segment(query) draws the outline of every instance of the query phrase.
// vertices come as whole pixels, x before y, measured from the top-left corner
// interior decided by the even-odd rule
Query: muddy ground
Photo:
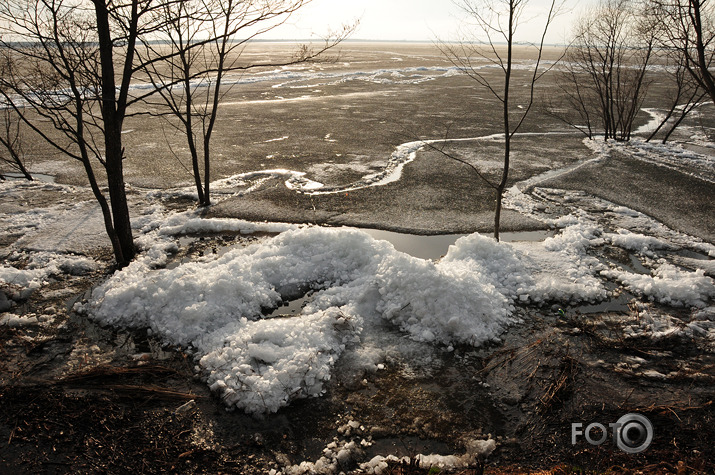
[[[424,345],[432,363],[427,366],[390,354],[385,370],[370,374],[336,374],[323,398],[301,400],[261,420],[227,410],[195,375],[192,356],[177,348],[163,347],[147,333],[104,328],[72,312],[72,306],[112,271],[110,253],[101,237],[86,253],[104,263],[104,268],[82,276],[54,275],[43,289],[21,300],[12,313],[37,316],[39,323],[19,328],[0,326],[0,473],[261,473],[317,458],[333,439],[367,441],[364,461],[373,455],[462,454],[466,438],[496,439],[496,450],[468,473],[715,473],[714,429],[715,365],[713,350],[675,339],[625,339],[622,321],[637,320],[637,312],[626,305],[600,309],[536,307],[516,308],[523,321],[505,334],[503,343],[481,348],[459,347],[452,350]],[[494,101],[456,76],[423,83],[334,80],[314,87],[312,77],[293,87],[277,87],[283,79],[264,85],[235,87],[220,127],[215,175],[218,179],[240,172],[283,167],[302,171],[329,184],[347,184],[380,167],[399,144],[419,138],[481,136],[499,132],[491,118]],[[459,167],[429,149],[405,169],[401,181],[350,193],[313,197],[288,190],[280,180],[266,181],[255,192],[221,201],[208,214],[248,219],[346,224],[424,233],[490,231],[492,195]],[[650,214],[667,224],[713,242],[712,187],[680,174],[674,179],[662,171],[616,158],[553,179],[547,186],[579,189]],[[147,188],[167,188],[188,178],[166,146],[181,151],[177,137],[157,132],[139,118],[126,126],[129,194],[140,200]],[[565,135],[516,140],[513,183],[582,160],[589,153],[580,136],[553,118],[537,115],[525,125],[525,132],[558,131]],[[609,423],[630,412],[642,413],[654,424],[652,447],[640,454],[625,454],[609,440],[599,446],[571,442],[571,423]],[[400,51],[363,45],[346,48],[340,61],[315,67],[325,70],[398,68],[389,58],[400,57],[401,68],[446,64],[432,46],[403,45]],[[175,258],[179,260],[257,238],[228,235],[185,241]],[[34,167],[64,183],[82,183],[72,164],[51,157],[37,145]],[[15,202],[0,204],[5,213],[58,200],[91,199],[83,197],[25,195]],[[498,160],[498,143],[482,143],[458,150],[479,162]],[[532,229],[544,226],[513,211],[504,215],[506,229]],[[394,464],[391,473],[425,473],[429,470]],[[600,249],[604,257],[628,263],[630,256]],[[194,203],[170,199],[163,204],[181,209]],[[669,378],[642,376],[643,365]],[[679,309],[661,308],[677,317]]]

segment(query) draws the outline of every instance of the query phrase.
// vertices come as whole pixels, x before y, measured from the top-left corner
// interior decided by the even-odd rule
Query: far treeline
[[[29,134],[44,141],[58,152],[81,162],[100,208],[118,267],[126,266],[136,256],[125,189],[123,161],[127,157],[121,133],[125,118],[140,114],[158,114],[185,136],[200,207],[210,205],[211,138],[226,88],[222,81],[228,72],[326,59],[324,54],[351,34],[355,26],[347,26],[317,47],[303,46],[283,61],[248,61],[240,55],[248,43],[285,22],[311,0],[0,0],[0,95],[2,115],[0,163],[32,180],[25,164],[23,141]],[[545,107],[549,113],[581,130],[588,136],[625,141],[631,138],[633,122],[651,83],[648,73],[655,66],[662,68],[659,81],[668,83],[662,109],[669,111],[657,131],[665,141],[686,115],[705,100],[715,101],[715,84],[712,73],[715,8],[710,0],[603,0],[579,19],[557,75],[561,95]],[[498,240],[501,199],[508,176],[510,141],[534,103],[534,84],[554,67],[538,61],[533,70],[530,105],[511,125],[509,93],[512,70],[512,47],[518,40],[517,27],[529,0],[459,0],[466,18],[476,20],[474,36],[460,44],[442,48],[444,54],[479,86],[489,89],[504,107],[505,154],[501,181],[492,184],[472,166],[477,175],[496,190],[495,236]],[[500,65],[504,81],[484,77],[469,62],[474,53]],[[544,36],[554,17],[564,11],[566,2],[553,1],[538,49],[541,58]],[[507,41],[508,53],[501,57],[495,45]],[[152,87],[133,88],[139,77]],[[106,175],[106,187],[98,182]]]

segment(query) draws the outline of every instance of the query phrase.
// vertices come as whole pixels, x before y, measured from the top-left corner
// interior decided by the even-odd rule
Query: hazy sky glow
[[[356,19],[360,19],[360,26],[352,38],[371,40],[415,41],[452,40],[458,39],[458,33],[464,26],[465,15],[451,0],[313,0],[279,29],[270,33],[266,38],[303,39],[318,36],[325,36],[326,32],[339,29],[343,24],[353,23]],[[549,0],[530,0],[528,8],[523,15],[521,27],[518,31],[519,41],[538,41]],[[559,17],[551,28],[547,38],[547,43],[563,43],[569,34],[570,24],[575,16],[574,12],[567,12]],[[567,8],[592,3],[592,0],[568,2]]]

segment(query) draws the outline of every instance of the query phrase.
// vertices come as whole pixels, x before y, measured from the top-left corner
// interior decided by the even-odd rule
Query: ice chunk
[[[703,270],[685,271],[667,263],[663,263],[655,269],[652,276],[633,273],[621,270],[605,270],[601,274],[617,280],[627,287],[630,291],[647,297],[658,302],[674,306],[706,307],[708,299],[715,298],[715,285],[712,278],[705,276]]]
[[[184,264],[172,269],[151,269],[147,262],[135,261],[94,291],[88,309],[92,317],[105,323],[149,328],[167,342],[193,348],[199,357],[199,367],[213,389],[220,392],[226,403],[252,413],[275,411],[296,397],[320,395],[337,359],[346,347],[359,341],[364,316],[389,320],[416,340],[450,344],[454,342],[477,344],[494,339],[511,321],[511,299],[530,282],[510,247],[479,236],[461,241],[440,265],[397,252],[389,243],[375,240],[361,231],[349,229],[306,228],[292,230],[256,245],[231,251],[220,257]],[[261,309],[274,306],[282,299],[277,289],[312,287],[317,290],[311,302],[294,318],[262,319]]]

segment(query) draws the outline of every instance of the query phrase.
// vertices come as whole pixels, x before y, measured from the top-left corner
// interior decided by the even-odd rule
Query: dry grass
[[[126,380],[147,380],[154,381],[158,378],[181,375],[175,370],[161,365],[148,365],[128,367],[122,367],[106,365],[102,365],[87,370],[70,374],[59,380],[56,384],[68,386],[80,386],[84,388],[91,387],[97,389],[113,391],[117,394],[133,398],[170,399],[189,400],[204,397],[191,393],[187,393],[145,382],[131,384]]]

